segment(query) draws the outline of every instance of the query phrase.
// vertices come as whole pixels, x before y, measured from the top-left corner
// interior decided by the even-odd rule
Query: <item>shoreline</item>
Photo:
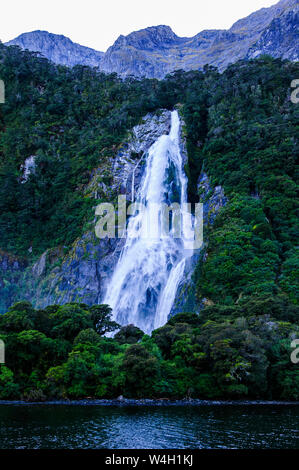
[[[166,407],[205,406],[299,406],[299,401],[280,401],[258,400],[211,400],[189,399],[178,400],[158,399],[133,399],[119,398],[117,399],[90,399],[68,400],[59,400],[35,401],[37,402],[20,400],[0,400],[0,405],[29,406],[95,406],[138,407],[142,406],[157,407]]]

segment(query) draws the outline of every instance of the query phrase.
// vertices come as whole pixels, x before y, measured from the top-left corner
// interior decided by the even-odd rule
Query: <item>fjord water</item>
[[[136,207],[141,206],[145,209],[137,211],[128,222],[126,242],[103,301],[112,307],[114,320],[123,325],[134,324],[147,333],[165,324],[173,304],[178,286],[184,273],[186,258],[192,254],[189,246],[191,231],[191,215],[186,210],[187,198],[187,180],[183,167],[183,162],[180,147],[180,120],[177,111],[172,111],[171,116],[171,127],[169,135],[162,135],[150,148],[146,157],[146,163],[143,179],[136,198]],[[180,204],[182,209],[181,218],[181,238],[175,236],[175,226],[165,233],[162,225],[164,220],[163,204],[169,206],[174,203]]]
[[[197,448],[210,449],[224,448],[249,449],[256,448],[289,449],[299,448],[299,406],[250,405],[180,406],[136,407],[57,405],[59,406],[37,405],[32,406],[0,405],[0,449],[76,448],[141,449]]]

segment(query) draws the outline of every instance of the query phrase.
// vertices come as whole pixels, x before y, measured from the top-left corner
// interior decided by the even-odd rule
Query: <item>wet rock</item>
[[[39,277],[40,276],[45,272],[46,266],[47,255],[48,251],[44,252],[37,262],[33,265],[32,270],[32,274]]]
[[[227,202],[227,198],[225,197],[223,188],[220,186],[212,187],[208,176],[204,171],[199,178],[197,187],[200,198],[200,202],[203,203],[203,209],[204,225],[213,224],[218,213],[221,208],[225,206]]]
[[[122,145],[117,154],[111,170],[113,177],[112,190],[118,194],[125,194],[130,201],[134,201],[136,193],[142,178],[146,154],[153,143],[161,136],[169,133],[171,120],[171,113],[165,109],[158,115],[148,114],[142,119],[142,123],[134,127],[130,139]]]
[[[36,306],[41,307],[52,304],[64,304],[70,302],[83,302],[89,305],[99,303],[104,294],[106,285],[112,274],[119,257],[123,243],[123,239],[97,239],[93,231],[83,235],[81,239],[77,240],[70,251],[62,259],[60,265],[48,270],[46,277],[38,281],[37,286],[33,294],[35,298],[34,302]],[[44,266],[44,254],[37,263],[34,271],[37,276],[45,271],[37,269]]]

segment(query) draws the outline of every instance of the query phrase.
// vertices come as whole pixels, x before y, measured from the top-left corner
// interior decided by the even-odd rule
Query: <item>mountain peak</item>
[[[95,66],[99,66],[104,53],[75,43],[65,36],[51,33],[43,30],[35,30],[35,31],[23,33],[16,38],[6,43],[7,46],[16,45],[23,49],[27,49],[34,52],[39,52],[54,63],[69,66],[73,66],[77,64]]]
[[[149,27],[133,32],[126,36],[120,35],[111,48],[117,48],[125,46],[132,46],[138,49],[151,49],[163,47],[176,42],[180,39],[176,35],[169,26],[163,25]]]

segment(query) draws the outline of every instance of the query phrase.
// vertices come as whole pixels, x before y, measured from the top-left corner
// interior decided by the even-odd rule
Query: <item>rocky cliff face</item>
[[[155,115],[149,114],[144,117],[141,124],[133,128],[132,133],[128,141],[121,146],[116,156],[112,163],[111,171],[113,175],[112,190],[118,194],[126,194],[127,200],[133,202],[141,181],[146,154],[150,146],[163,134],[168,134],[170,127],[171,113],[168,111],[164,111],[159,115]]]
[[[299,57],[299,48],[296,42],[298,38],[299,10],[299,6],[298,2],[294,2],[294,6],[283,11],[281,15],[273,19],[269,26],[265,29],[257,41],[249,50],[247,54],[247,58],[254,58],[260,55],[265,54],[271,55],[273,57],[287,59],[294,61],[298,61]]]
[[[214,65],[223,71],[229,64],[245,58],[249,59],[264,54],[285,58],[292,60],[298,60],[298,0],[282,0],[269,8],[264,8],[238,21],[228,30],[215,30],[203,31],[191,38],[182,38],[177,36],[169,26],[162,25],[148,28],[132,33],[127,36],[120,36],[105,54],[74,44],[67,38],[39,31],[24,34],[6,44],[15,44],[33,51],[39,51],[50,60],[70,66],[80,63],[85,65],[98,66],[102,70],[109,73],[115,72],[124,77],[131,75],[139,77],[162,78],[168,73],[178,69],[189,70],[199,70],[206,64]]]
[[[117,71],[117,73],[123,76],[133,75],[136,76],[143,76],[161,78],[167,74],[171,69],[178,68],[175,64],[178,63],[180,52],[180,46],[184,44],[184,38],[178,38],[169,26],[162,25],[154,27],[151,27],[132,33],[125,37],[121,35],[116,42],[106,51],[101,67],[105,72]]]
[[[72,67],[78,64],[93,66],[99,66],[103,57],[104,53],[95,50],[91,48],[85,47],[73,42],[68,38],[62,35],[51,34],[46,31],[32,31],[34,32],[25,33],[6,43],[6,45],[18,45],[23,49],[27,49],[34,52],[39,52],[54,63]]]
[[[19,283],[19,297],[28,299],[37,307],[44,307],[50,304],[63,304],[68,302],[77,301],[92,305],[101,301],[104,295],[106,283],[111,277],[121,252],[124,243],[124,239],[113,238],[99,239],[95,236],[95,219],[91,224],[91,229],[75,242],[70,250],[66,254],[62,247],[46,251],[33,266],[28,268]],[[89,184],[85,192],[95,198],[95,207],[98,200],[117,201],[117,194],[125,194],[129,203],[132,199],[132,195],[138,190],[143,173],[143,165],[147,151],[150,147],[160,136],[169,132],[170,126],[171,112],[164,110],[158,114],[149,114],[144,117],[141,123],[133,128],[126,142],[121,145],[115,156],[111,158],[109,167],[100,167],[94,171]],[[108,174],[110,179],[109,184],[105,178]]]

